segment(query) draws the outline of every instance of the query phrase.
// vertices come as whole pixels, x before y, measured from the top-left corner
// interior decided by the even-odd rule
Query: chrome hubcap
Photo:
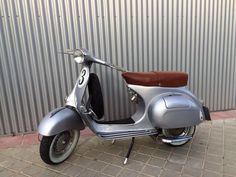
[[[187,129],[185,128],[178,128],[174,129],[168,129],[168,134],[171,136],[179,136],[183,133],[185,133],[183,132]]]
[[[70,142],[70,141],[72,138],[70,134],[70,132],[63,132],[61,135],[56,138],[54,147],[52,148],[54,149],[56,154],[60,154],[64,152],[67,147],[68,149],[68,145],[69,147],[71,143]]]
[[[75,148],[78,141],[79,137],[80,134],[78,130],[69,130],[71,131],[66,131],[59,134],[55,136],[54,140],[53,140],[49,151],[50,159],[55,163],[59,163],[63,161],[72,153]]]

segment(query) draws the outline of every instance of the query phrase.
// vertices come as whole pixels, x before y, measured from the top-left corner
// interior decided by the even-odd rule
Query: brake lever
[[[70,55],[77,56],[80,55],[75,53],[80,52],[80,50],[78,49],[67,49],[64,51],[60,51],[57,53]]]

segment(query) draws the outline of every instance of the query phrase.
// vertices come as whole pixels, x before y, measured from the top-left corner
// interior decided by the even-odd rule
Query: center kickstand
[[[126,157],[124,161],[124,165],[127,164],[128,159],[132,150],[135,138],[136,137],[132,137],[132,140],[129,147]]]

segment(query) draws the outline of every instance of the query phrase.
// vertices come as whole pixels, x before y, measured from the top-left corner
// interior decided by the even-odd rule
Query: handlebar
[[[73,57],[84,56],[91,54],[89,53],[90,52],[86,50],[86,49],[80,48],[82,49],[67,49],[63,52],[60,53],[71,55],[73,55]]]
[[[80,49],[68,49],[65,51],[61,53],[71,55],[75,58],[78,57],[83,57],[84,59],[83,63],[84,62],[90,62],[99,64],[109,67],[118,71],[125,72],[127,72],[127,70],[121,67],[111,64],[110,64],[105,61],[92,56],[88,50],[82,48]]]

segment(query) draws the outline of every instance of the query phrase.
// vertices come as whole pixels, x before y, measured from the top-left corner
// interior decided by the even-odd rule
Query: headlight
[[[75,57],[74,60],[78,63],[80,64],[84,62],[84,57],[82,56],[77,56],[79,57]]]

